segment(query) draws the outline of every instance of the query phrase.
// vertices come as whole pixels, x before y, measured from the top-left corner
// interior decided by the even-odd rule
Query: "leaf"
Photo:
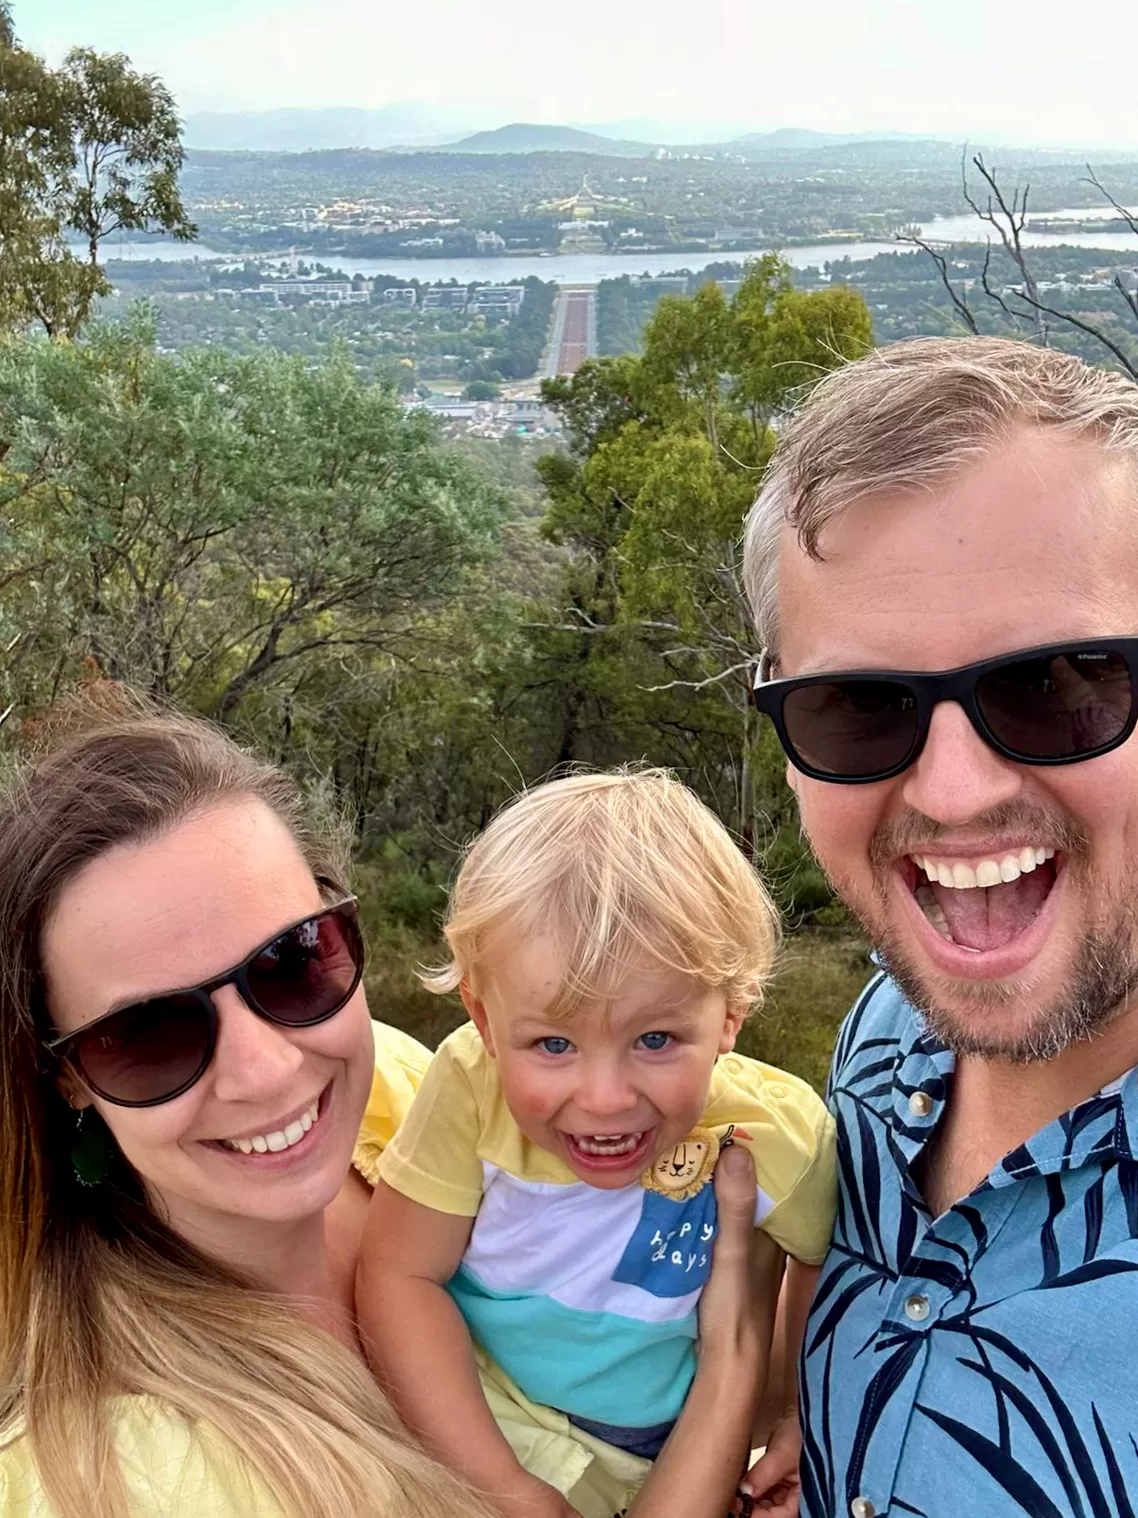
[[[1034,1518],[1067,1518],[1026,1468],[1005,1455],[998,1445],[965,1424],[937,1410],[918,1403],[915,1408],[944,1432],[987,1472],[990,1477],[1026,1512]]]

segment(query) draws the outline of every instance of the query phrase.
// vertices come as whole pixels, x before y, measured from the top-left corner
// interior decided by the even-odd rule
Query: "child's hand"
[[[742,1480],[739,1491],[753,1499],[753,1512],[767,1512],[773,1518],[797,1518],[800,1492],[799,1467],[801,1452],[801,1436],[797,1412],[792,1410],[777,1421],[772,1429],[766,1450]],[[737,1510],[742,1512],[746,1504],[738,1504]]]
[[[553,1487],[535,1477],[526,1474],[518,1487],[507,1496],[501,1495],[496,1498],[494,1504],[505,1518],[580,1518],[578,1511]]]

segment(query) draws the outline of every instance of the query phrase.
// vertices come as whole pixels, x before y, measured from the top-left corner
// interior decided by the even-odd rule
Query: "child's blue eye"
[[[641,1036],[640,1042],[647,1049],[651,1051],[659,1051],[668,1047],[672,1041],[672,1035],[661,1031],[652,1031]]]
[[[551,1055],[562,1055],[572,1050],[573,1046],[569,1040],[563,1037],[551,1036],[538,1040],[538,1047],[544,1052]]]

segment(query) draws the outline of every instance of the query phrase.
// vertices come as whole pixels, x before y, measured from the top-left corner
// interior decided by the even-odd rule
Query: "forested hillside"
[[[739,526],[771,452],[774,424],[825,369],[869,346],[872,326],[862,297],[842,286],[797,291],[777,257],[758,260],[730,301],[716,284],[662,301],[643,335],[643,356],[589,361],[571,379],[547,382],[546,399],[563,418],[568,447],[543,459],[531,484],[514,455],[456,448],[388,385],[364,378],[345,349],[316,362],[270,350],[158,349],[145,306],[118,320],[90,320],[104,236],[116,218],[181,228],[185,214],[167,170],[180,149],[160,131],[127,162],[115,200],[98,208],[82,198],[84,142],[107,157],[140,121],[165,121],[161,87],[117,64],[97,120],[85,115],[85,78],[106,79],[105,60],[74,58],[54,73],[8,39],[0,48],[5,80],[21,77],[23,128],[8,90],[0,192],[22,217],[0,260],[0,762],[6,762],[58,699],[84,682],[119,681],[212,719],[297,772],[317,803],[353,817],[376,1012],[432,1038],[461,1015],[417,989],[414,966],[435,953],[439,914],[459,847],[517,787],[567,765],[670,764],[712,804],[767,871],[792,924],[839,936],[792,949],[780,997],[750,1035],[753,1046],[820,1079],[834,1022],[865,967],[861,951],[802,845],[772,735],[758,726],[747,697],[754,648],[737,572]],[[84,216],[90,233],[84,257],[70,251],[65,232]]]

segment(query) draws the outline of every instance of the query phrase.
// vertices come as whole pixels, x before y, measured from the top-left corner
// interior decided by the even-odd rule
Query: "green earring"
[[[78,1115],[70,1152],[72,1167],[79,1184],[88,1188],[99,1187],[105,1179],[112,1153],[112,1140],[104,1122],[91,1109],[83,1109]]]

